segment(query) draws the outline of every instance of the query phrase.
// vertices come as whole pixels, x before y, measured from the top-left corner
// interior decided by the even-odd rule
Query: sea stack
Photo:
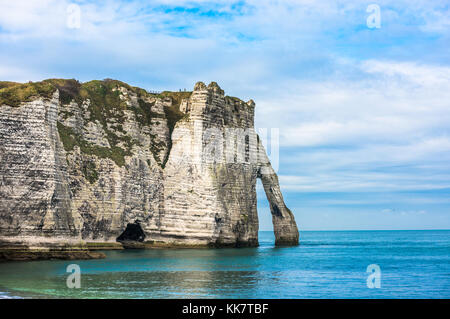
[[[52,79],[34,83],[0,82],[0,253],[0,258],[12,253],[21,254],[51,251],[81,251],[97,249],[120,249],[124,247],[117,239],[138,220],[143,234],[139,235],[138,247],[233,247],[258,245],[258,218],[256,204],[256,180],[260,178],[270,204],[277,245],[298,245],[298,230],[292,213],[285,205],[276,175],[259,138],[254,129],[254,102],[226,96],[221,88],[214,82],[208,85],[198,82],[192,92],[171,92],[151,93],[115,80],[94,81],[83,83],[73,80]]]

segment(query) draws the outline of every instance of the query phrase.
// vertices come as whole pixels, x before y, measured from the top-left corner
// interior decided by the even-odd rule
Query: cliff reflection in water
[[[244,292],[247,298],[256,298],[259,284],[263,280],[261,274],[258,270],[258,248],[247,248],[243,249],[176,249],[107,251],[107,259],[101,260],[69,261],[45,261],[21,263],[11,263],[11,267],[5,267],[2,277],[1,284],[2,288],[13,289],[25,297],[114,298],[204,298],[216,296],[236,297]],[[81,269],[81,289],[68,289],[65,284],[67,279],[66,266],[72,263],[77,263]]]

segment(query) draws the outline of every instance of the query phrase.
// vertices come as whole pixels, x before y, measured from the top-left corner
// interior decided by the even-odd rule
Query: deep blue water
[[[107,259],[82,261],[45,261],[0,263],[0,298],[7,296],[56,298],[61,297],[90,298],[450,298],[450,231],[309,231],[300,233],[301,246],[278,248],[273,246],[274,239],[271,232],[260,232],[260,247],[235,249],[174,249],[107,251]],[[81,267],[81,289],[69,289],[66,285],[66,266],[74,262]],[[369,264],[378,264],[381,270],[381,288],[368,289],[366,282],[368,275],[365,270]]]

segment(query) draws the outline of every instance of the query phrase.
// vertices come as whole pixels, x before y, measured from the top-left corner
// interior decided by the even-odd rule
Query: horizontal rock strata
[[[256,208],[256,180],[260,177],[270,204],[277,245],[298,244],[298,230],[292,213],[285,205],[274,170],[254,129],[254,101],[244,102],[236,98],[225,96],[223,90],[214,82],[207,86],[201,82],[197,83],[192,92],[164,92],[156,95],[115,80],[94,81],[83,83],[72,80],[54,80],[23,84],[0,81],[0,253],[0,258],[12,253],[13,242],[32,252],[32,247],[52,247],[51,243],[83,243],[88,251],[118,248],[116,240],[130,224],[139,221],[145,240],[127,245],[131,247],[189,247],[258,246],[258,218]]]

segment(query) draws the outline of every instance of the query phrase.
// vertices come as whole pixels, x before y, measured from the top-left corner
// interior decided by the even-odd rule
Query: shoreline
[[[52,260],[77,260],[100,259],[107,258],[103,251],[118,250],[136,250],[159,249],[210,249],[233,248],[240,248],[259,247],[259,241],[228,243],[222,243],[168,242],[151,240],[142,242],[134,241],[108,242],[96,242],[54,241],[56,240],[43,242],[35,241],[31,243],[30,241],[14,241],[11,239],[7,241],[0,241],[0,262],[17,261]]]

